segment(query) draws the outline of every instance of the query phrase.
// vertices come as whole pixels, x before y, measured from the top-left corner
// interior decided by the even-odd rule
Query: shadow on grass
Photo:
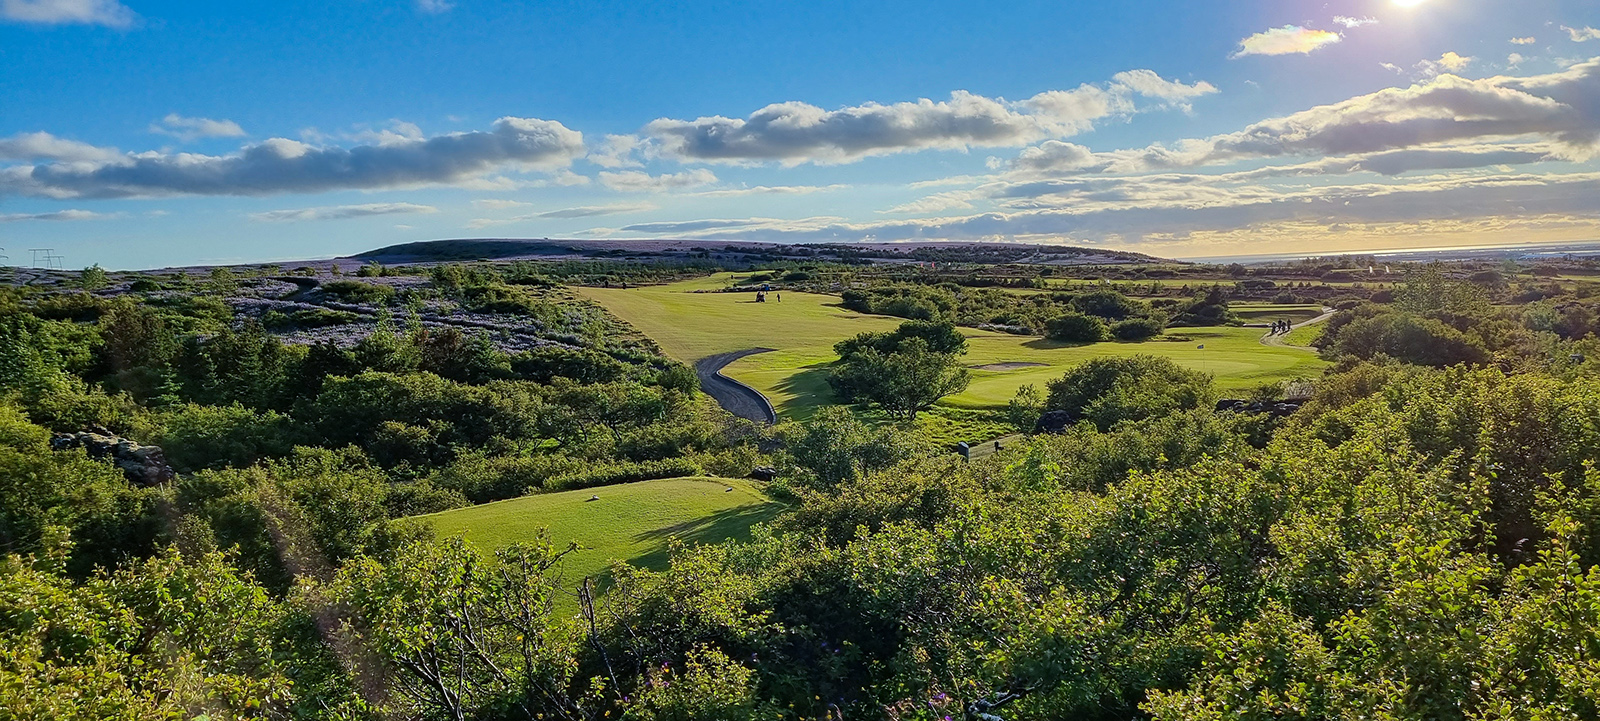
[[[727,509],[702,517],[663,528],[637,534],[634,539],[638,541],[655,542],[655,549],[627,560],[632,565],[656,571],[667,569],[670,559],[670,539],[677,539],[689,545],[716,544],[731,538],[743,540],[749,537],[751,528],[759,523],[771,520],[781,512],[783,506],[774,504],[748,505]]]
[[[830,363],[817,363],[805,367],[802,371],[782,379],[774,387],[774,389],[790,397],[775,405],[780,417],[787,419],[802,419],[809,418],[819,406],[828,404],[833,402],[832,390],[827,381]]]

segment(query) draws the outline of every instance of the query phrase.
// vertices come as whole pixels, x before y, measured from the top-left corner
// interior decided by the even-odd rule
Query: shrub
[[[347,302],[374,304],[381,304],[387,302],[394,294],[394,288],[349,280],[339,280],[325,283],[321,286],[322,290]]]
[[[1079,313],[1069,313],[1049,320],[1046,324],[1046,335],[1052,339],[1072,343],[1091,343],[1103,341],[1109,338],[1109,330],[1105,322],[1097,317]]]
[[[1095,358],[1071,369],[1059,379],[1049,383],[1046,410],[1067,411],[1074,419],[1089,420],[1103,431],[1122,421],[1147,419],[1204,406],[1212,401],[1211,377],[1201,372],[1185,369],[1168,359],[1149,355],[1136,355],[1122,358]]]
[[[546,480],[545,488],[550,491],[572,490],[656,479],[704,475],[704,469],[688,457],[640,462],[615,462],[592,465],[583,469]]]
[[[207,406],[187,404],[162,413],[163,429],[156,441],[163,449],[170,464],[178,471],[187,473],[207,468],[246,467],[266,458],[287,454],[294,446],[289,417],[270,411],[255,411],[237,404],[229,406]]]
[[[1159,321],[1148,318],[1138,318],[1121,321],[1112,325],[1110,329],[1111,334],[1119,340],[1128,341],[1142,341],[1159,335],[1165,330]]]

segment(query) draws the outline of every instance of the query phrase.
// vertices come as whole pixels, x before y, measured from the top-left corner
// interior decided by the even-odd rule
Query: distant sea
[[[1600,240],[1566,241],[1546,243],[1531,243],[1360,251],[1310,252],[1200,257],[1180,259],[1188,262],[1201,263],[1230,263],[1251,264],[1290,261],[1311,258],[1351,256],[1370,256],[1393,262],[1412,262],[1515,259],[1522,260],[1556,257],[1584,257],[1600,255]]]

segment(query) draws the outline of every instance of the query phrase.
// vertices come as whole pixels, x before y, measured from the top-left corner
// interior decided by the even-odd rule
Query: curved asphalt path
[[[726,410],[739,417],[771,425],[777,422],[775,410],[766,397],[752,388],[722,374],[721,370],[732,362],[748,356],[773,351],[767,348],[756,348],[716,355],[698,360],[694,365],[702,390],[712,397]]]
[[[1290,331],[1326,321],[1337,312],[1332,308],[1324,307],[1322,314],[1310,319],[1290,326]],[[1302,346],[1293,346],[1284,342],[1284,334],[1274,334],[1270,333],[1261,337],[1260,342],[1264,345],[1268,345],[1295,348],[1306,348]]]

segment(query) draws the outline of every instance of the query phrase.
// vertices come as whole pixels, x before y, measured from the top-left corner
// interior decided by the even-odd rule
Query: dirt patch
[[[1029,362],[1005,362],[974,366],[970,368],[977,370],[1002,372],[1027,368],[1040,367],[1046,367],[1048,364]]]

